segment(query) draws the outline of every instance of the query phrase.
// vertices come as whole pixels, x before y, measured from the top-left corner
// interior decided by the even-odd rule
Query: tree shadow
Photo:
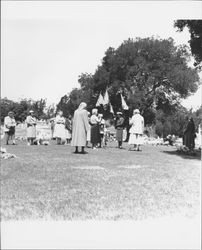
[[[183,158],[184,159],[192,159],[201,160],[201,150],[195,150],[193,155],[190,155],[186,153],[180,152],[176,150],[174,151],[163,151],[161,152],[166,153],[171,155],[175,155]]]

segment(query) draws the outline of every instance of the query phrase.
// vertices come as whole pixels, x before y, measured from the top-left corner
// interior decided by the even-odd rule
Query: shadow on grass
[[[177,150],[175,151],[162,151],[163,153],[167,153],[167,154],[179,156],[183,158],[184,159],[192,159],[201,160],[201,150],[196,150],[194,153],[194,155],[189,155],[185,153],[179,152]]]

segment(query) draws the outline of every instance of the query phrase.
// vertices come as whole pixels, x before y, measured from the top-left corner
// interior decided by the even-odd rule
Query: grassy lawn
[[[128,151],[128,145],[124,144],[125,149],[121,150],[116,147],[115,143],[111,143],[106,149],[101,149],[97,150],[87,149],[88,154],[84,155],[76,155],[72,153],[74,149],[69,146],[57,145],[52,141],[50,146],[34,146],[28,147],[25,142],[18,142],[18,146],[6,146],[7,152],[16,154],[17,158],[5,160],[1,161],[1,216],[2,220],[6,220],[15,219],[19,220],[28,219],[52,219],[56,220],[63,219],[69,220],[104,219],[114,220],[127,219],[133,219],[137,220],[154,217],[155,218],[167,215],[174,215],[179,214],[185,216],[192,217],[199,214],[200,204],[200,176],[201,172],[200,163],[200,156],[194,157],[186,157],[176,154],[174,147],[161,146],[157,147],[147,145],[143,146],[141,152],[134,152]]]

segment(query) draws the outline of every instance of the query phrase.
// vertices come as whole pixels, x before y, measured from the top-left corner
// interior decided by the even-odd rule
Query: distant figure
[[[66,136],[66,140],[67,144],[69,144],[71,140],[72,134],[72,117],[73,116],[69,115],[65,122],[65,126]]]
[[[98,114],[98,118],[100,119],[99,128],[99,135],[100,133],[99,138],[99,146],[101,149],[102,145],[105,146],[105,137],[104,139],[106,125],[105,124],[105,120],[103,118],[103,114]]]
[[[14,112],[10,111],[9,113],[8,111],[8,117],[7,115],[4,119],[4,125],[5,141],[6,145],[10,144],[9,143],[9,140],[11,140],[13,145],[16,145],[15,138],[15,132],[16,122],[14,116]]]
[[[27,145],[29,145],[27,146],[34,145],[34,141],[36,138],[36,128],[37,120],[35,116],[34,117],[34,112],[35,111],[31,110],[30,109],[29,114],[26,119],[27,129],[27,143],[28,141]]]
[[[75,148],[75,152],[73,153],[79,153],[78,148],[79,147],[81,147],[81,153],[83,154],[88,153],[84,151],[85,145],[86,147],[87,137],[87,133],[89,129],[88,113],[86,109],[87,105],[86,103],[82,102],[81,103],[78,108],[74,113],[73,120],[72,135],[72,139],[71,146],[74,146]]]
[[[195,125],[193,119],[194,118],[190,118],[184,130],[184,144],[191,152],[195,147],[195,136],[196,138],[195,129]]]
[[[122,149],[123,133],[124,124],[124,120],[122,112],[117,112],[117,117],[115,119],[115,123],[116,135],[116,139],[118,142],[118,148]]]
[[[91,142],[91,129],[90,120],[91,114],[89,111],[88,114],[89,128],[87,134],[87,140],[86,147],[90,148],[88,147],[91,147],[87,144]]]
[[[61,145],[62,144],[62,140],[65,140],[66,142],[65,124],[65,119],[63,115],[63,112],[61,111],[59,111],[55,119],[54,138],[55,136],[57,145]]]
[[[92,115],[90,119],[91,131],[91,138],[92,148],[95,149],[96,149],[100,140],[99,128],[99,124],[101,119],[99,118],[98,117],[98,111],[97,109],[93,109],[92,111]]]
[[[51,119],[50,121],[51,135],[51,139],[55,138],[54,137],[54,133],[55,123],[54,119]]]
[[[143,143],[143,139],[144,125],[144,119],[142,115],[140,115],[140,113],[139,109],[135,109],[133,112],[133,115],[130,121],[131,127],[129,132],[130,132],[129,142],[127,142],[131,145],[134,145],[135,149],[135,150],[139,151],[140,149],[140,145],[144,144]]]

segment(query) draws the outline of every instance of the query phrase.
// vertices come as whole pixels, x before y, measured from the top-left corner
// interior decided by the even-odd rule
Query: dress
[[[92,115],[90,119],[91,129],[91,142],[92,144],[96,144],[100,142],[99,126],[99,120],[97,116],[96,115]]]
[[[65,123],[65,118],[58,115],[57,115],[55,119],[55,120],[54,136],[53,137],[55,138],[59,138],[64,139],[66,138]]]
[[[74,113],[72,131],[72,137],[71,146],[81,147],[85,147],[86,146],[87,136],[87,131],[89,130],[88,113],[85,109],[80,109],[78,108]]]
[[[71,139],[72,135],[72,121],[70,119],[66,119],[65,126],[66,139]]]
[[[15,130],[16,124],[15,118],[12,118],[8,116],[7,115],[4,119],[4,132],[8,134],[9,136],[13,136],[15,134]]]
[[[36,129],[37,119],[34,117],[30,115],[26,118],[27,128],[27,138],[36,138]]]
[[[122,142],[123,138],[123,132],[124,122],[124,118],[122,117],[118,118],[117,119],[115,122],[116,134],[116,140],[120,142]]]
[[[139,114],[134,114],[130,122],[131,126],[132,125],[129,131],[130,135],[129,139],[128,144],[137,145],[142,145],[143,143],[143,139],[144,123],[144,118]]]

